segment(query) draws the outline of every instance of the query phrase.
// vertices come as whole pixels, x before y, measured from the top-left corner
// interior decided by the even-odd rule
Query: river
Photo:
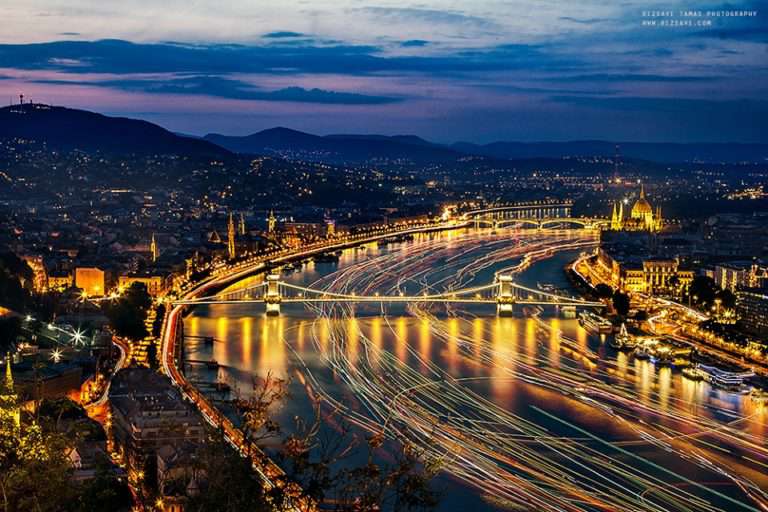
[[[253,376],[269,373],[290,379],[290,397],[275,415],[288,429],[296,416],[312,420],[314,399],[322,398],[324,407],[326,430],[348,421],[357,434],[383,431],[391,439],[376,455],[385,464],[396,442],[406,441],[440,462],[443,469],[433,484],[443,494],[439,510],[758,510],[747,491],[761,500],[767,487],[766,408],[745,396],[711,388],[707,383],[688,380],[672,368],[661,368],[610,348],[603,337],[588,334],[575,320],[560,318],[555,310],[521,311],[515,318],[498,318],[492,305],[447,306],[283,305],[280,317],[265,317],[263,304],[197,306],[184,322],[187,336],[214,336],[213,347],[191,341],[184,348],[189,359],[214,359],[221,365],[216,372],[194,364],[186,369],[194,382],[226,381],[234,390],[218,399],[249,393]],[[498,272],[514,272],[516,282],[533,288],[544,283],[565,294],[573,294],[563,269],[568,262],[596,246],[595,235],[584,231],[557,231],[468,229],[418,235],[411,241],[381,246],[374,243],[344,251],[338,263],[308,263],[283,279],[287,282],[331,291],[363,294],[428,293],[491,283]],[[263,279],[258,275],[233,285],[234,290]]]

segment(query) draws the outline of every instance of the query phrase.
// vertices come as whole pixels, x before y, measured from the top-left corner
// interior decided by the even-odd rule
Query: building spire
[[[235,236],[235,226],[234,221],[233,214],[230,210],[229,214],[228,227],[228,240],[227,238],[228,246],[228,253],[229,259],[233,259],[236,257]]]
[[[645,184],[641,183],[641,187],[640,196],[641,199],[645,199],[645,196],[644,185]]]
[[[153,232],[151,237],[150,250],[152,258],[152,262],[154,263],[157,261],[158,257],[158,249],[156,241],[154,232]]]
[[[239,234],[243,237],[246,233],[246,229],[245,220],[243,212],[240,212],[239,221]]]
[[[4,383],[6,391],[13,392],[14,386],[11,364],[11,356],[9,351],[6,356],[6,360],[5,379]]]
[[[276,226],[276,219],[274,215],[274,211],[272,209],[268,218],[268,233],[274,233]]]

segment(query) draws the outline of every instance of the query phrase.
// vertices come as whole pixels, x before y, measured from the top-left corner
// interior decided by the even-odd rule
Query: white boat
[[[620,350],[626,349],[627,350],[632,349],[637,345],[633,337],[629,335],[625,323],[622,323],[619,333],[608,344],[613,348]]]
[[[754,376],[754,372],[746,370],[740,371],[732,371],[724,370],[718,367],[699,364],[698,367],[702,372],[706,381],[713,385],[724,389],[736,391],[742,391],[744,386],[744,379]]]
[[[591,332],[601,334],[607,334],[613,332],[613,325],[606,319],[592,312],[585,311],[579,314],[579,322],[582,327]]]

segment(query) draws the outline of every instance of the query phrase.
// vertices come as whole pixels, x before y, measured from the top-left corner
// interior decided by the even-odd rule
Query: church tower
[[[622,229],[621,220],[618,207],[615,201],[613,204],[613,208],[611,220],[611,230],[617,231]]]
[[[6,362],[5,377],[0,390],[0,422],[5,423],[13,422],[14,427],[18,429],[20,426],[20,412],[18,404],[18,398],[15,392],[11,366],[11,353],[6,354]]]
[[[150,250],[153,264],[157,261],[158,257],[158,249],[154,233],[152,233],[151,241],[150,246]]]
[[[230,212],[228,222],[228,235],[227,239],[228,255],[229,259],[233,259],[236,257],[235,236],[235,227],[234,220],[232,212]]]
[[[243,237],[246,233],[246,226],[243,212],[240,212],[239,221],[239,234]]]
[[[271,210],[268,219],[268,233],[272,234],[273,233],[275,232],[276,226],[276,218],[275,218],[273,210]]]

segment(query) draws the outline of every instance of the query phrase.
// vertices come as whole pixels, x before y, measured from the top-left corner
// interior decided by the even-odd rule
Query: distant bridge
[[[511,275],[499,275],[495,282],[485,285],[430,294],[426,292],[420,295],[407,295],[403,292],[393,295],[384,295],[377,293],[370,295],[360,295],[353,293],[339,293],[315,289],[284,282],[280,275],[272,274],[267,276],[266,281],[241,289],[209,296],[177,301],[173,304],[180,305],[234,304],[265,303],[267,315],[279,315],[281,304],[290,303],[436,303],[496,304],[499,316],[507,316],[513,313],[514,305],[560,306],[571,309],[578,307],[604,307],[604,303],[583,300],[575,297],[562,296],[536,289],[529,288],[515,283]]]
[[[487,226],[495,229],[517,225],[528,225],[540,229],[561,224],[579,225],[587,229],[597,229],[609,225],[609,220],[603,218],[573,217],[571,213],[573,202],[568,202],[556,203],[521,205],[517,204],[505,205],[495,205],[461,213],[461,220],[473,222],[476,228]]]

